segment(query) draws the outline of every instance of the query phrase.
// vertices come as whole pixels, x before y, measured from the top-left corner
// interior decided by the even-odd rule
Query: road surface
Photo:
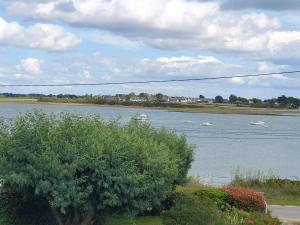
[[[273,205],[269,205],[268,208],[272,213],[273,216],[278,218],[282,221],[287,225],[292,224],[298,224],[300,225],[300,207],[294,206],[285,206]]]

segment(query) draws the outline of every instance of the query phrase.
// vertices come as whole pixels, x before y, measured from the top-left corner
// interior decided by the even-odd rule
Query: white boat
[[[184,123],[193,123],[193,121],[185,120]]]
[[[256,121],[254,122],[250,122],[250,125],[262,126],[265,125],[265,122],[261,121]]]
[[[149,123],[150,121],[149,117],[145,114],[142,114],[138,115],[135,117],[134,118],[135,121],[145,123]]]
[[[204,126],[212,126],[214,124],[210,122],[204,122],[199,125]]]

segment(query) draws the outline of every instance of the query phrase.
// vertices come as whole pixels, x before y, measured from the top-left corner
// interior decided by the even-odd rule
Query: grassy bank
[[[296,180],[280,179],[279,177],[272,175],[265,175],[259,172],[249,172],[244,174],[240,173],[236,173],[232,185],[245,187],[254,189],[258,191],[263,192],[267,200],[268,204],[287,205],[293,205],[300,206],[300,181]]]
[[[92,103],[82,102],[78,100],[74,99],[53,99],[21,98],[9,98],[1,97],[0,102],[17,103],[47,104],[57,104],[88,105],[111,106],[117,107],[136,108],[160,109],[175,112],[205,113],[224,114],[235,114],[258,115],[272,115],[295,114],[300,114],[300,110],[292,109],[265,108],[242,107],[230,104],[203,103],[192,104],[184,103],[131,103],[127,102],[119,103]]]
[[[17,103],[37,103],[38,101],[38,99],[30,98],[12,98],[4,97],[0,97],[0,102],[5,102],[3,103],[7,102],[10,103],[8,102]]]

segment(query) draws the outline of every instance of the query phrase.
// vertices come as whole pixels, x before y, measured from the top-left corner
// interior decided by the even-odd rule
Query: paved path
[[[269,205],[268,208],[272,213],[272,215],[278,218],[282,221],[285,222],[286,225],[293,224],[300,224],[300,207],[294,206],[285,206],[273,205]],[[296,223],[297,221],[299,223]],[[293,223],[294,221],[295,223]]]

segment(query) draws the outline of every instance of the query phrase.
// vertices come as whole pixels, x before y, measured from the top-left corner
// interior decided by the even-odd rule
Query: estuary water
[[[129,119],[138,113],[144,113],[148,115],[153,126],[157,128],[164,127],[186,135],[189,143],[195,145],[195,155],[193,164],[189,172],[190,175],[198,176],[205,182],[216,184],[222,184],[231,181],[233,171],[237,169],[248,171],[249,170],[254,171],[258,170],[267,173],[270,171],[274,174],[285,178],[300,179],[300,117],[294,115],[276,116],[254,115],[234,115],[191,113],[172,112],[161,110],[112,107],[107,107],[88,105],[66,105],[42,104],[0,103],[0,117],[7,119],[14,119],[19,115],[33,110],[38,109],[51,113],[69,112],[83,114],[96,114],[107,120],[119,119],[123,122],[129,121]],[[256,121],[264,121],[266,125],[260,126],[254,126],[249,124]],[[209,122],[213,124],[210,126],[203,126],[200,124]]]

